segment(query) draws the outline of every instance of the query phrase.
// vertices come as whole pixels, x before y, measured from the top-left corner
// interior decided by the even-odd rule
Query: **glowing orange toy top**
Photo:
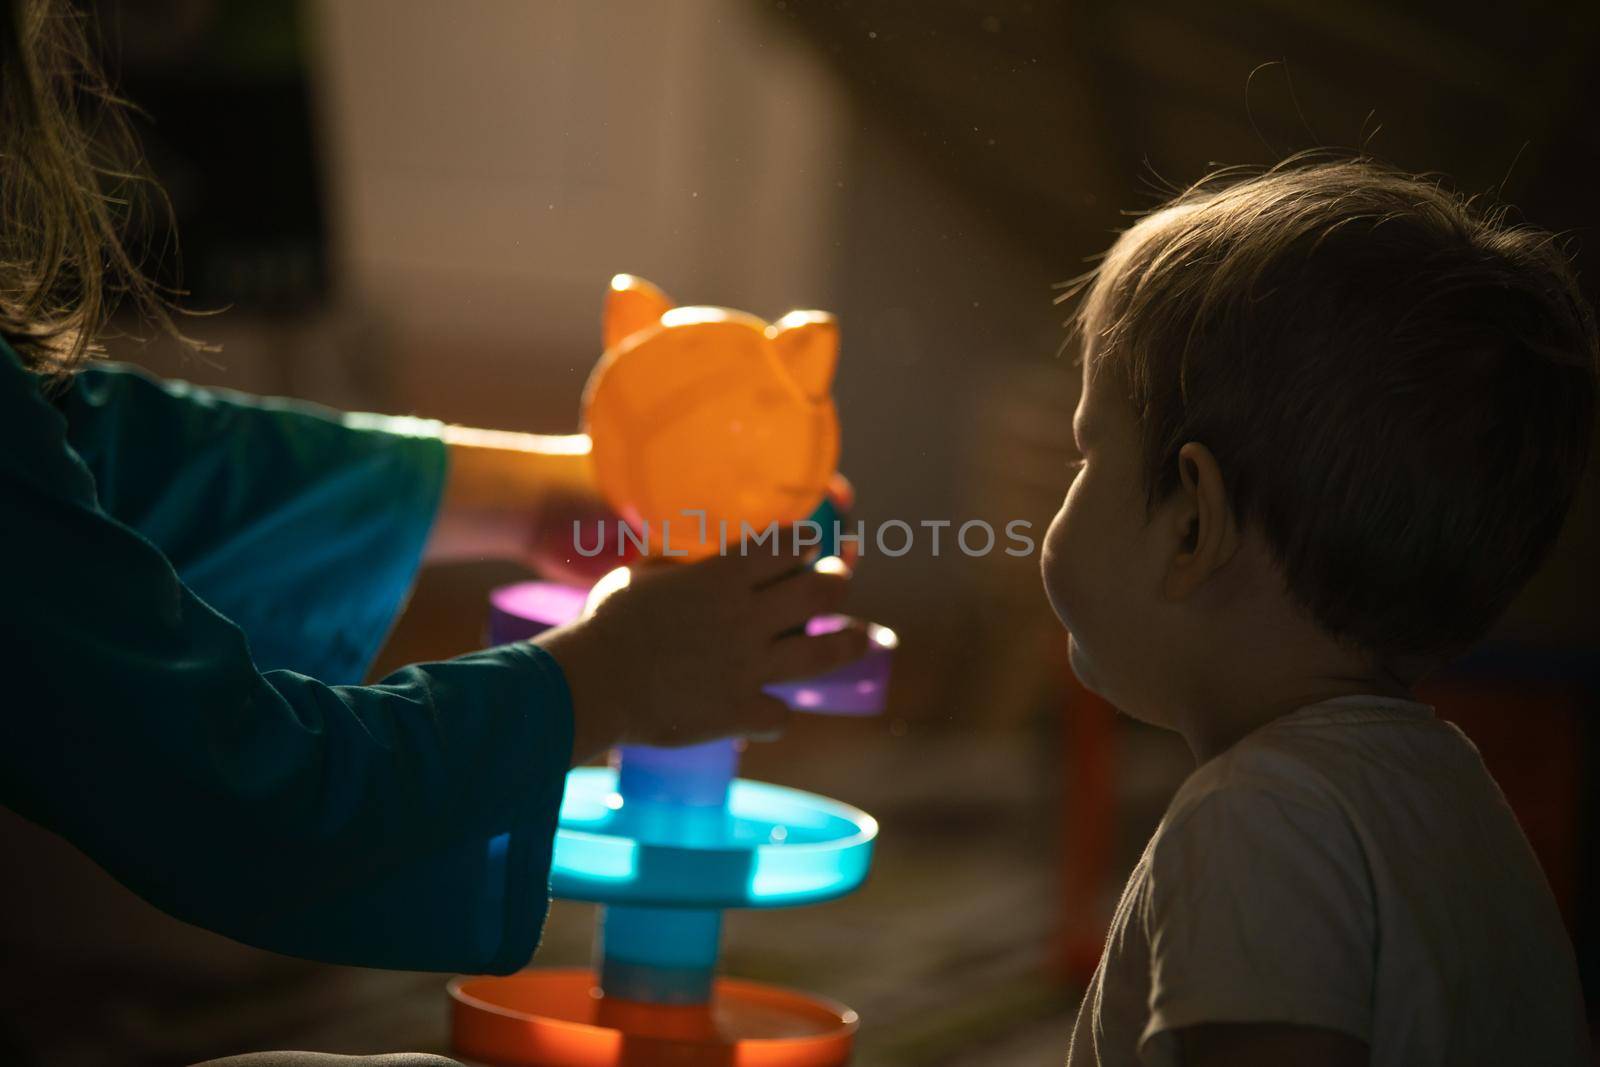
[[[839,429],[830,391],[837,359],[838,333],[834,317],[821,311],[796,311],[771,324],[745,312],[715,307],[675,307],[666,295],[644,279],[622,274],[612,278],[602,321],[605,351],[588,382],[583,403],[584,428],[592,440],[592,456],[599,487],[612,508],[647,533],[651,554],[684,552],[690,560],[716,552],[725,528],[727,544],[738,544],[743,523],[756,530],[807,518],[820,503],[838,461]]]

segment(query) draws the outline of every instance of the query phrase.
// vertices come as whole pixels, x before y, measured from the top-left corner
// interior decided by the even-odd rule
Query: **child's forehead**
[[[1107,392],[1110,383],[1103,364],[1103,356],[1088,346],[1083,352],[1081,386],[1073,417],[1074,427],[1081,432],[1086,425],[1100,422],[1104,417],[1104,410],[1112,401]]]
[[[1093,281],[1084,294],[1074,331],[1081,374],[1081,390],[1074,416],[1074,425],[1080,432],[1086,422],[1090,427],[1109,422],[1137,421],[1136,406],[1127,386],[1126,345],[1137,342],[1137,331],[1127,329],[1129,290],[1136,288],[1141,274],[1200,206],[1193,204],[1172,205],[1142,218],[1117,238],[1102,260]]]
[[[1079,355],[1081,386],[1081,397],[1087,399],[1091,392],[1091,386],[1095,387],[1095,391],[1102,391],[1107,385],[1106,379],[1114,376],[1110,358],[1103,343],[1092,337],[1086,335],[1081,343]]]
[[[1132,395],[1123,369],[1117,367],[1118,360],[1115,354],[1091,345],[1083,350],[1081,386],[1072,419],[1073,431],[1081,438],[1087,437],[1099,440],[1122,437],[1134,432],[1142,422],[1139,406]]]

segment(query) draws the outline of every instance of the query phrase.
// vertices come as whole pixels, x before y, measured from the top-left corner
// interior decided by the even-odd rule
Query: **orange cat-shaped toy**
[[[649,553],[698,558],[715,553],[721,544],[738,545],[744,525],[756,531],[805,519],[823,499],[838,460],[839,428],[830,392],[839,348],[835,318],[821,311],[794,311],[772,324],[744,312],[716,307],[678,307],[652,283],[624,274],[612,278],[603,316],[604,353],[587,384],[582,408],[598,484],[611,507],[646,534]]]

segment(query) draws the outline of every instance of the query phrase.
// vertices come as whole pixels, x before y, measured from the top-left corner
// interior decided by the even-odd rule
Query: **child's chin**
[[[1069,660],[1072,671],[1082,686],[1089,691],[1102,697],[1108,697],[1103,691],[1092,661],[1076,638],[1069,630]]]

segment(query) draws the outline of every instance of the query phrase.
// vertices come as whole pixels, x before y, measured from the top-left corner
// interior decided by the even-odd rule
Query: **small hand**
[[[725,736],[774,737],[789,721],[788,706],[761,691],[765,684],[822,674],[863,655],[867,648],[866,628],[856,623],[834,633],[812,636],[796,631],[812,616],[837,612],[844,598],[850,572],[832,557],[809,570],[787,536],[778,556],[765,546],[693,563],[648,563],[629,568],[626,579],[584,619],[534,639],[562,666],[573,696],[576,722],[575,762],[583,762],[614,744],[687,745]]]

